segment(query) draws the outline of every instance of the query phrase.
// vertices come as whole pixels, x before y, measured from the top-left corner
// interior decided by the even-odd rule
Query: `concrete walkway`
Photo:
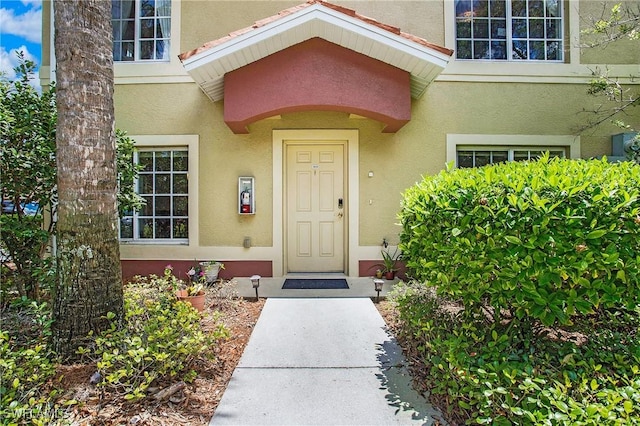
[[[246,348],[210,424],[221,425],[430,425],[440,418],[436,410],[412,389],[400,349],[392,337],[385,332],[385,323],[371,300],[366,298],[270,298],[266,303]]]

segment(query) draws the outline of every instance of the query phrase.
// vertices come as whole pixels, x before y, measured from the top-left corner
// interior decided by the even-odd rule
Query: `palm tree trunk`
[[[53,348],[64,358],[72,357],[78,347],[86,343],[89,331],[98,333],[108,327],[107,313],[112,312],[121,319],[123,310],[122,279],[117,231],[116,174],[113,92],[113,73],[111,15],[111,2],[104,0],[55,0],[54,7],[55,48],[57,66],[57,181],[59,198],[57,232],[58,238],[58,277],[53,299]]]

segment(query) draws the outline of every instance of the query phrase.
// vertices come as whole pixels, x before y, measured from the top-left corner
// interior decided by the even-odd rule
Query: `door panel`
[[[344,199],[344,144],[322,144],[314,145],[289,143],[286,147],[287,186],[286,191],[286,214],[287,258],[288,272],[344,272],[344,205],[339,205],[339,200]]]

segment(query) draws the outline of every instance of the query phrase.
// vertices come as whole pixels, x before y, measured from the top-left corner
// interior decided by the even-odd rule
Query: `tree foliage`
[[[27,296],[32,299],[38,299],[41,288],[50,286],[44,282],[49,275],[50,263],[45,262],[46,250],[56,229],[58,197],[56,182],[56,89],[54,83],[45,92],[39,92],[29,84],[35,70],[35,63],[24,58],[23,52],[18,52],[20,63],[15,70],[18,77],[15,81],[0,80],[0,168],[2,172],[1,196],[6,209],[0,217],[0,236],[3,261],[12,266],[4,269],[1,278],[4,290],[14,285],[20,296]],[[140,208],[145,202],[134,190],[139,168],[133,163],[134,141],[122,130],[116,130],[117,169],[118,173],[118,208],[120,213]],[[34,212],[26,207],[38,208]]]
[[[637,124],[629,121],[633,113],[633,109],[640,106],[640,91],[625,86],[618,77],[610,75],[609,69],[597,69],[593,71],[593,76],[587,93],[607,100],[590,111],[593,115],[584,128],[592,128],[608,122],[612,123],[626,132],[638,131]],[[583,44],[582,48],[605,48],[611,44],[626,40],[633,47],[640,50],[640,3],[634,2],[616,3],[610,10],[605,6],[601,15],[590,19],[588,28],[583,31],[583,35],[589,37],[589,41]],[[640,133],[632,142],[627,149],[627,155],[629,159],[640,163]],[[633,80],[640,78],[640,74],[636,73],[635,75],[627,76]]]

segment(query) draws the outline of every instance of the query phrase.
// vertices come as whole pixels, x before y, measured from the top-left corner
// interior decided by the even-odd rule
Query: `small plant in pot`
[[[179,300],[184,301],[191,304],[194,308],[200,312],[204,310],[206,296],[203,285],[200,283],[192,283],[186,286],[182,289],[176,292],[176,296]]]
[[[398,269],[398,262],[401,257],[401,252],[396,248],[392,253],[388,250],[383,250],[381,251],[383,262],[374,266],[380,267],[379,268],[386,280],[393,280]]]

